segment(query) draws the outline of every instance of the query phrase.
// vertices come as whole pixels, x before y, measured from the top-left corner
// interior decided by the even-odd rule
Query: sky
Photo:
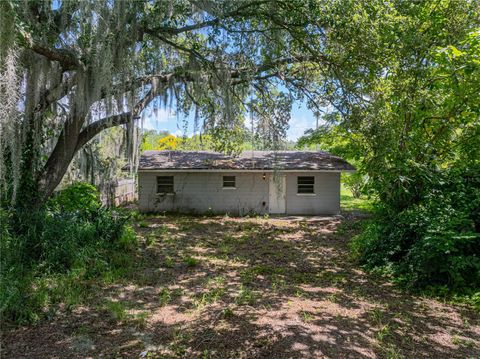
[[[143,115],[143,128],[148,130],[167,131],[177,136],[184,136],[184,131],[183,125],[184,123],[184,118],[177,117],[173,109],[163,108],[158,109],[147,109]],[[316,121],[311,111],[307,108],[305,104],[301,102],[295,102],[292,107],[290,126],[287,132],[287,139],[290,140],[295,141],[304,134],[305,130],[316,127]],[[189,125],[186,135],[191,136],[193,133],[193,122],[194,124],[193,113],[187,118]],[[61,0],[53,0],[52,5],[52,9],[58,9],[61,3]],[[285,88],[280,85],[279,89],[284,90]]]
[[[182,136],[184,133],[183,127],[184,119],[183,117],[177,117],[174,110],[168,108],[151,109],[147,109],[143,116],[143,128],[148,130],[167,131],[177,136]],[[305,130],[316,127],[316,120],[311,111],[306,107],[304,103],[297,102],[293,104],[289,130],[287,132],[287,139],[290,140],[295,141],[304,134]],[[187,118],[188,122],[188,129],[186,134],[189,136],[193,134],[193,114]]]

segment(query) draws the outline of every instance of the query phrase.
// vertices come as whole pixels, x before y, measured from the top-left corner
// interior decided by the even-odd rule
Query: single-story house
[[[208,151],[145,151],[140,157],[138,170],[139,208],[144,212],[225,213],[240,215],[251,213],[266,214],[294,214],[303,215],[338,214],[340,210],[340,172],[350,172],[356,169],[342,158],[325,152],[299,151],[246,151],[235,157]]]

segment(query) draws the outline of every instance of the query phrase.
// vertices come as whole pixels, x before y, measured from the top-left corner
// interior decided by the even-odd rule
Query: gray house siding
[[[264,180],[261,173],[244,173],[230,172],[226,173],[184,172],[172,172],[162,171],[160,172],[139,172],[139,207],[141,211],[172,211],[201,213],[211,211],[217,213],[226,213],[243,215],[249,212],[268,213],[268,178]],[[158,175],[165,176],[174,175],[174,188],[175,194],[157,195],[156,190],[156,179]],[[223,175],[236,176],[236,189],[223,189]]]
[[[338,214],[340,211],[340,173],[325,172],[307,173],[304,172],[300,173],[288,173],[286,179],[286,210],[288,214],[310,215],[315,214]],[[297,194],[297,180],[298,176],[315,176],[314,189],[315,194]]]
[[[151,172],[139,172],[139,209],[144,212],[155,211],[159,212],[166,211],[190,212],[201,213],[211,211],[217,213],[226,213],[243,215],[250,212],[263,213],[269,213],[269,177],[272,173],[267,173],[264,180],[262,172],[247,173],[243,172],[179,172],[153,171]],[[337,214],[340,210],[340,172],[286,172],[286,214],[295,214],[314,215],[321,214]],[[155,178],[159,176],[174,176],[174,188],[175,194],[157,195],[156,191],[157,183]],[[297,194],[297,176],[315,176],[315,194]],[[223,189],[223,175],[236,176],[236,189]]]

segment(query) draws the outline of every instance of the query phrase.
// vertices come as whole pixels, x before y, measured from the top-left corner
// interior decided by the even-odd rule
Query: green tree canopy
[[[307,27],[314,22],[310,10],[321,11],[315,3],[252,0],[246,1],[191,2],[186,0],[170,1],[11,1],[1,3],[2,25],[1,57],[2,73],[2,114],[2,155],[12,166],[3,168],[1,173],[14,178],[12,191],[28,182],[46,198],[59,183],[73,158],[84,145],[107,127],[126,125],[128,143],[137,145],[135,124],[146,107],[159,102],[168,105],[174,103],[179,113],[195,112],[195,121],[218,139],[217,149],[228,151],[233,150],[243,129],[243,118],[246,110],[260,113],[267,110],[264,103],[260,109],[252,100],[261,97],[267,98],[283,77],[296,78],[304,65],[312,60],[326,66],[329,61],[317,52],[305,53],[302,48],[307,33],[312,36],[319,31]],[[285,113],[273,113],[269,120],[284,122]],[[295,96],[292,85],[287,97]],[[22,136],[13,136],[20,131]]]
[[[329,68],[332,72],[319,71],[311,86],[317,86],[314,92],[318,102],[328,104],[327,115],[318,112],[327,125],[319,130],[307,134],[302,143],[319,143],[349,158],[361,159],[361,165],[369,177],[372,190],[379,194],[382,200],[400,208],[419,198],[415,194],[436,171],[447,166],[465,166],[477,164],[480,158],[479,75],[480,42],[478,1],[381,2],[371,1],[352,4],[348,2],[337,2],[336,31],[329,31],[327,36],[328,50],[333,62],[342,66]]]
[[[247,112],[256,118],[256,130],[269,147],[284,137],[293,100],[304,100],[317,117],[328,108],[333,123],[359,138],[367,170],[381,192],[392,180],[383,175],[394,173],[396,164],[411,161],[420,165],[436,166],[451,161],[474,161],[479,152],[469,144],[478,142],[478,24],[478,1],[350,1],[251,0],[233,1],[86,1],[10,0],[1,2],[0,62],[1,68],[1,173],[5,190],[13,195],[40,192],[43,199],[50,195],[62,178],[75,155],[101,131],[114,126],[125,125],[130,162],[135,163],[138,144],[138,121],[148,106],[175,106],[178,114],[195,114],[195,126],[212,136],[216,149],[233,152],[244,139],[244,117]]]

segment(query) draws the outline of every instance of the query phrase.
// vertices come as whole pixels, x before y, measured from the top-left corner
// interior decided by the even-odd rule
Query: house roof
[[[141,155],[138,170],[207,170],[263,170],[267,171],[272,170],[281,170],[342,171],[352,171],[356,169],[343,159],[327,152],[299,151],[244,151],[238,157],[230,156],[215,152],[205,151],[146,151]]]

